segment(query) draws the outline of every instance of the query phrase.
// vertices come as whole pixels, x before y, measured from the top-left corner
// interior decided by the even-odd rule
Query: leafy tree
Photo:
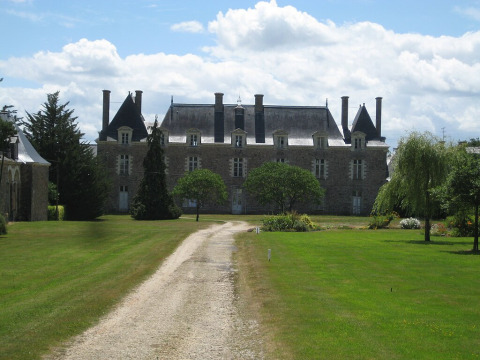
[[[9,149],[10,142],[10,138],[16,134],[16,130],[12,122],[6,119],[0,118],[0,151],[2,158],[0,168],[0,185],[2,181],[4,162],[4,158]]]
[[[324,191],[315,177],[310,171],[303,169],[299,167],[277,162],[268,162],[255,169],[251,170],[243,186],[261,205],[275,204],[282,214],[287,210],[292,211],[296,202],[308,202],[319,203],[324,195]]]
[[[174,219],[178,218],[181,214],[181,210],[175,204],[172,195],[168,192],[165,172],[166,168],[164,160],[164,153],[161,144],[161,139],[162,133],[158,126],[158,122],[156,117],[151,134],[147,137],[148,150],[143,162],[144,172],[144,176],[140,184],[139,190],[133,200],[131,213],[133,218],[140,220],[151,220]]]
[[[390,182],[382,186],[376,198],[373,211],[380,213],[392,208],[397,204],[406,211],[425,218],[425,241],[430,241],[430,220],[435,210],[439,208],[439,203],[433,194],[435,189],[443,184],[447,177],[449,164],[448,157],[448,151],[444,144],[439,141],[428,132],[423,134],[413,132],[406,138],[401,139],[393,161],[394,170]]]
[[[442,191],[445,195],[449,208],[457,210],[469,210],[474,209],[475,218],[474,225],[474,237],[473,252],[479,252],[478,233],[478,223],[480,200],[480,158],[478,154],[471,153],[467,152],[465,147],[460,147],[456,152],[452,167],[445,185]]]
[[[41,156],[51,163],[49,175],[49,180],[56,185],[59,196],[59,202],[65,205],[66,213],[65,218],[72,220],[84,220],[93,219],[103,214],[104,204],[107,197],[109,183],[105,171],[91,150],[88,144],[82,141],[83,133],[81,133],[76,122],[77,117],[73,116],[74,110],[67,108],[69,102],[59,105],[59,91],[52,94],[47,94],[47,100],[42,106],[42,110],[32,114],[27,112],[27,119],[21,121],[26,136]]]
[[[214,204],[223,203],[227,200],[227,196],[226,187],[220,175],[217,174],[207,169],[198,169],[187,173],[183,177],[179,179],[173,191],[173,195],[185,199],[194,200],[196,203],[196,221],[199,221],[199,212],[202,207],[208,203]]]

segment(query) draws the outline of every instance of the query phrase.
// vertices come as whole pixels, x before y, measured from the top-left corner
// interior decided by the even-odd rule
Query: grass
[[[16,223],[10,226],[8,235],[0,237],[0,359],[36,359],[73,335],[78,334],[93,324],[129,291],[157,269],[162,260],[171,253],[182,240],[191,233],[209,224],[203,221],[199,223],[190,220],[162,221],[134,221],[128,216],[108,216],[94,222],[48,222]]]
[[[237,239],[238,252],[236,256],[243,279],[239,284],[246,283],[256,302],[269,349],[269,357],[273,359],[458,359],[480,357],[480,311],[478,301],[480,297],[480,282],[478,276],[480,256],[469,255],[472,243],[471,238],[446,238],[434,237],[431,244],[424,243],[422,230],[332,230],[312,233],[245,233]],[[267,261],[267,249],[272,250],[272,261]]]

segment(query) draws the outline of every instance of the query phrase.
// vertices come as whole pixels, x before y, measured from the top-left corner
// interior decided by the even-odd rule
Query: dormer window
[[[352,150],[358,150],[365,149],[366,145],[366,136],[364,133],[360,132],[354,132],[352,135],[351,143],[352,145]]]
[[[274,146],[278,149],[286,149],[288,146],[288,135],[285,131],[281,131],[281,130],[274,133]]]
[[[196,147],[200,145],[201,141],[201,135],[199,130],[195,129],[191,129],[187,131],[187,143],[192,147]]]
[[[160,140],[161,146],[166,146],[168,143],[168,131],[166,129],[162,128],[159,130],[161,131]]]
[[[128,145],[131,143],[132,139],[133,128],[132,130],[131,128],[126,126],[121,126],[123,127],[118,128],[118,143],[124,145]]]
[[[328,146],[328,134],[325,132],[315,132],[317,133],[313,134],[313,140],[315,149],[326,149]]]
[[[241,135],[236,135],[235,138],[235,147],[239,147],[239,148],[243,147],[243,136]]]
[[[233,147],[238,148],[244,148],[246,145],[246,133],[244,130],[240,129],[237,129],[231,133],[231,139]]]

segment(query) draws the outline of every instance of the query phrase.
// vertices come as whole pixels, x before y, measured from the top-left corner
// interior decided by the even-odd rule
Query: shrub
[[[64,219],[64,212],[65,214],[64,207],[61,205],[59,205],[58,208],[58,218],[56,215],[56,206],[48,206],[48,220],[50,221],[54,221],[58,220],[59,221],[63,221]]]
[[[370,219],[368,227],[370,229],[379,229],[388,228],[388,227],[390,223],[394,218],[399,216],[394,212],[386,212],[383,214],[374,214],[370,216]]]
[[[419,220],[415,218],[411,217],[409,218],[407,218],[400,221],[400,225],[402,229],[419,229],[421,228],[421,224]]]
[[[446,220],[447,226],[451,231],[451,235],[455,237],[470,237],[474,236],[474,216],[467,214],[463,212],[459,212],[453,216],[448,217]]]
[[[3,235],[7,234],[7,224],[6,220],[4,216],[0,214],[0,235]]]
[[[297,213],[294,212],[283,215],[270,216],[263,219],[262,231],[290,231],[303,232],[311,230],[316,228],[310,218],[306,215],[301,215],[300,217]]]
[[[433,236],[445,236],[447,233],[447,229],[443,223],[436,223],[431,226],[430,233]]]

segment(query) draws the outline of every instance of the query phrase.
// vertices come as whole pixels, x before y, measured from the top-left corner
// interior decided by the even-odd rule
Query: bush
[[[392,220],[399,216],[394,212],[386,212],[382,215],[383,214],[377,214],[371,215],[368,227],[370,229],[379,229],[388,228],[389,225]]]
[[[64,219],[64,212],[65,214],[64,207],[61,205],[59,205],[58,208],[58,217],[57,219],[56,212],[56,206],[48,206],[48,220],[51,221],[63,221]]]
[[[411,218],[407,218],[400,221],[400,225],[402,229],[419,229],[421,228],[421,224],[419,220],[415,218],[409,217]]]
[[[451,231],[451,235],[455,237],[474,237],[474,216],[467,214],[463,212],[460,212],[455,215],[448,217],[446,220],[447,226]]]
[[[0,235],[6,235],[7,233],[7,224],[6,220],[4,216],[0,214]]]
[[[262,231],[267,231],[271,232],[276,231],[288,231],[305,232],[316,228],[310,218],[306,215],[302,215],[300,216],[293,212],[284,215],[270,216],[263,219]]]
[[[431,226],[430,233],[433,236],[445,236],[447,233],[447,229],[443,223],[436,223]]]

